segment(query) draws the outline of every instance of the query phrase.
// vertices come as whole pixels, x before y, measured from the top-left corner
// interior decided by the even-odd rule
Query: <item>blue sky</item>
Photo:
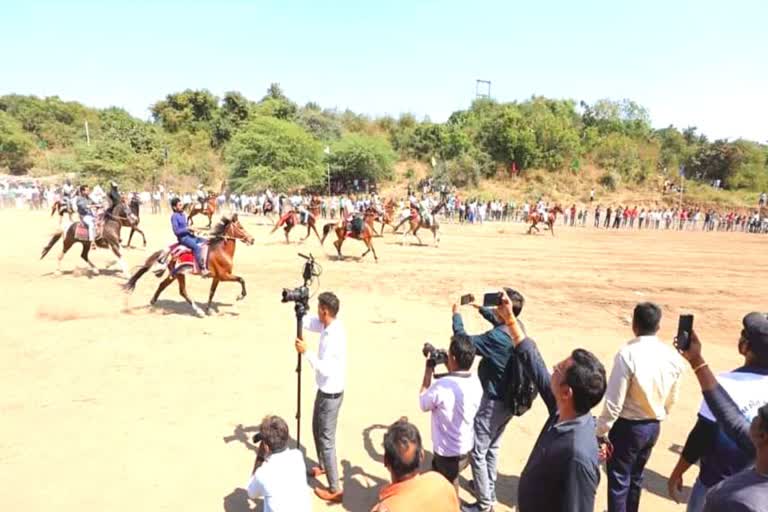
[[[54,95],[99,107],[119,105],[140,118],[148,118],[148,106],[168,93],[186,88],[206,88],[219,95],[234,89],[253,99],[261,98],[270,82],[279,82],[290,98],[302,104],[312,99],[323,106],[374,114],[410,112],[442,122],[453,111],[467,107],[474,97],[476,78],[492,80],[492,96],[501,101],[521,100],[535,95],[591,101],[601,98],[631,98],[649,109],[655,126],[696,126],[711,138],[746,138],[768,142],[768,29],[768,0],[695,1],[677,0],[633,2],[573,0],[528,2],[436,1],[257,1],[113,2],[0,0],[0,93]]]

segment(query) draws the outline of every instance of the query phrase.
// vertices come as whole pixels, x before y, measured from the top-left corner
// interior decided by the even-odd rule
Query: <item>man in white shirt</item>
[[[301,450],[288,448],[289,436],[288,426],[284,420],[277,416],[266,416],[261,423],[258,434],[261,438],[257,456],[251,478],[247,488],[248,495],[251,499],[264,498],[264,512],[311,512],[310,495],[306,480],[306,468]]]
[[[613,454],[607,464],[608,486],[608,512],[638,512],[644,469],[659,435],[661,421],[667,417],[678,395],[680,382],[684,369],[684,361],[672,346],[664,343],[656,336],[662,315],[661,310],[655,303],[639,303],[634,310],[632,328],[636,337],[621,348],[615,357],[605,396],[604,409],[597,422],[597,437],[608,437],[613,446]]]
[[[451,339],[446,366],[450,372],[432,383],[435,367],[435,357],[427,357],[424,376],[420,393],[420,407],[423,412],[431,411],[431,430],[433,449],[432,469],[440,473],[450,481],[458,492],[458,475],[469,463],[469,456],[474,444],[474,420],[480,406],[483,390],[479,379],[469,371],[475,356],[475,348],[468,335],[456,334]]]
[[[314,370],[316,383],[318,389],[314,405],[312,427],[319,466],[312,468],[311,475],[316,478],[326,473],[328,484],[328,489],[317,487],[314,493],[323,500],[333,503],[341,503],[343,495],[340,485],[336,460],[335,441],[337,423],[344,392],[346,365],[346,334],[343,326],[337,318],[340,304],[336,295],[330,292],[323,292],[318,297],[318,317],[305,317],[303,327],[308,331],[321,333],[317,353],[307,349],[306,343],[299,337],[295,344],[297,352],[304,355]]]

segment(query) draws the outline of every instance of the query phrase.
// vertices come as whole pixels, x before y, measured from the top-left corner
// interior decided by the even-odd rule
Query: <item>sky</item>
[[[499,101],[525,100],[533,95],[588,101],[629,98],[648,108],[654,126],[695,126],[708,137],[768,141],[768,29],[768,0],[694,1],[682,0],[606,1],[415,1],[224,1],[68,1],[0,0],[0,93],[55,95],[96,107],[120,106],[141,119],[149,118],[148,106],[172,92],[203,87],[218,95],[234,89],[257,101],[274,81],[299,105],[312,100],[327,108],[349,109],[371,115],[410,113],[442,122],[454,111],[467,108],[475,96],[477,78],[491,81],[491,96]]]

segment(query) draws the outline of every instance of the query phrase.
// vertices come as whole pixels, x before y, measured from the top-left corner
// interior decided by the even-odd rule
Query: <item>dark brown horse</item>
[[[241,294],[237,297],[238,301],[246,297],[247,293],[244,279],[232,273],[235,250],[237,240],[241,240],[248,245],[253,245],[254,239],[246,231],[240,223],[236,213],[230,218],[223,217],[212,233],[212,237],[209,241],[208,264],[212,279],[206,313],[210,314],[211,304],[219,282],[230,282],[235,281],[241,284]],[[176,269],[177,262],[171,259],[166,264],[169,275],[160,283],[149,304],[154,305],[162,292],[166,288],[174,281],[178,281],[180,294],[192,307],[196,315],[203,316],[203,312],[199,308],[189,297],[186,290],[186,274],[192,267],[186,266]],[[141,268],[131,277],[125,286],[126,291],[132,292],[140,278],[156,264],[169,257],[169,250],[165,249],[156,252],[149,257]],[[167,268],[161,268],[157,274],[159,278]]]
[[[528,234],[531,234],[534,228],[538,232],[540,231],[537,226],[538,223],[545,222],[551,233],[554,237],[554,231],[553,227],[556,221],[558,213],[563,213],[561,206],[559,204],[550,209],[545,218],[538,212],[530,213],[527,220],[531,225],[528,230]]]
[[[400,226],[406,222],[409,222],[409,229],[403,235],[402,243],[406,242],[408,235],[412,234],[418,241],[420,246],[423,244],[417,233],[420,228],[429,229],[433,235],[433,239],[436,247],[440,242],[439,231],[439,224],[437,220],[436,215],[446,204],[445,200],[441,200],[440,203],[431,210],[431,222],[427,222],[427,220],[422,218],[417,209],[412,207],[410,216],[400,222],[394,231],[397,232]]]
[[[130,212],[124,204],[119,204],[109,213],[105,213],[101,234],[97,233],[95,243],[97,247],[108,248],[114,253],[124,276],[128,278],[128,270],[120,251],[120,218],[129,216]],[[52,236],[49,242],[42,250],[41,259],[45,257],[60,238],[64,235],[62,251],[58,257],[56,275],[61,274],[61,261],[68,250],[78,241],[82,244],[81,258],[87,263],[94,274],[99,274],[98,269],[88,258],[91,247],[91,241],[76,238],[77,223],[71,223],[65,231],[60,230]]]
[[[325,239],[331,231],[335,231],[337,238],[334,243],[339,258],[344,259],[340,249],[345,239],[350,238],[360,240],[366,245],[367,249],[362,255],[361,258],[366,256],[371,251],[376,261],[378,260],[372,241],[374,235],[374,231],[368,220],[372,215],[367,213],[363,219],[359,219],[362,223],[359,233],[351,231],[353,220],[336,223],[327,223],[323,228],[323,235],[321,239],[321,244],[323,244]]]
[[[131,229],[128,240],[124,247],[130,247],[132,238],[135,232],[137,232],[142,236],[143,242],[143,246],[146,247],[146,238],[144,233],[138,226],[140,221],[139,212],[139,206],[138,202],[131,201],[128,207],[130,214],[126,217],[121,217],[118,219],[121,223],[121,227],[126,227]],[[122,204],[125,204],[125,198],[122,199]]]
[[[392,227],[394,233],[394,224],[396,203],[391,197],[383,206],[383,211],[379,211],[373,206],[369,207],[369,211],[375,215],[370,219],[369,224],[376,234],[374,223],[376,220],[382,225],[378,236],[383,237],[384,233],[384,228],[388,225]],[[365,221],[369,220],[367,217]]]
[[[300,224],[301,214],[296,211],[290,211],[285,214],[277,221],[270,234],[274,233],[278,229],[283,226],[286,243],[290,244],[289,235],[290,231],[295,227]],[[307,233],[305,237],[300,240],[303,242],[310,236],[313,230],[319,241],[321,237],[317,229],[316,224],[321,212],[321,202],[313,200],[308,209],[308,214],[306,219]]]
[[[208,218],[208,224],[207,228],[210,229],[212,224],[212,218],[216,211],[216,199],[214,195],[209,193],[204,206],[197,202],[191,203],[190,210],[188,216],[188,221],[189,225],[193,225],[193,219],[197,214],[202,214]]]

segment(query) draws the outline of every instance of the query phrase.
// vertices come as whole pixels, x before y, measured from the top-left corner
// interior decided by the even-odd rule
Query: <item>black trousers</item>
[[[450,482],[451,482],[458,491],[458,477],[461,471],[469,465],[469,453],[459,456],[455,456],[447,457],[439,455],[435,453],[432,460],[432,469],[441,474]]]

